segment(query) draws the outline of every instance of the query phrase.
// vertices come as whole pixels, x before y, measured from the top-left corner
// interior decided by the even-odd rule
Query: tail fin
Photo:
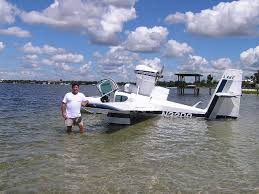
[[[206,109],[206,112],[205,117],[209,119],[222,118],[220,117],[227,118],[237,118],[239,115],[240,100],[241,94],[242,74],[242,70],[231,69],[227,69],[224,73],[216,88],[216,89]]]

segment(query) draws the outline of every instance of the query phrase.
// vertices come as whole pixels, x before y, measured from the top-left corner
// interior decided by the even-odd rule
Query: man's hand
[[[65,120],[68,118],[66,114],[66,110],[65,112],[66,108],[66,104],[62,102],[61,106],[61,110],[62,116]]]
[[[80,104],[83,106],[87,106],[89,103],[89,101],[87,100],[85,101],[84,101]]]
[[[63,118],[66,120],[68,118],[66,114],[67,113],[62,113]]]

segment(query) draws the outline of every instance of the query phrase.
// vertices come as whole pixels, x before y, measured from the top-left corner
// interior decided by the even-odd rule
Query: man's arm
[[[66,110],[66,104],[63,102],[62,101],[61,108],[61,112],[64,119],[67,119]]]
[[[86,96],[83,94],[81,106],[87,106],[89,103],[89,101],[88,101]]]

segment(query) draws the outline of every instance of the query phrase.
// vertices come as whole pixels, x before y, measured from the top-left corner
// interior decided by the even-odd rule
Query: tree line
[[[257,72],[250,76],[245,76],[245,80],[243,82],[243,87],[248,88],[253,88],[257,86],[258,88],[259,80],[259,69]]]
[[[96,85],[98,81],[82,81],[70,80],[66,81],[61,79],[57,81],[31,80],[0,80],[0,83],[11,83],[30,84],[47,84],[66,85],[70,85],[74,82],[76,82],[80,84],[81,85]],[[215,87],[218,83],[218,81],[214,80],[213,76],[210,74],[207,76],[207,80],[201,80],[200,82],[192,83],[176,81],[158,81],[157,84],[158,86],[167,87],[176,87],[180,85],[183,86],[194,84],[198,87],[207,87],[211,88]],[[244,81],[242,82],[242,86],[247,88],[251,88],[256,87],[256,84],[259,84],[259,69],[257,72],[250,76],[246,76]],[[123,85],[127,83],[136,84],[133,82],[117,82],[118,85]]]
[[[63,84],[70,85],[74,82],[76,82],[80,84],[81,85],[90,85],[95,84],[98,82],[96,81],[81,81],[71,80],[65,81],[61,80],[57,81],[52,81],[36,80],[1,80],[0,82],[3,83],[12,83],[29,84],[52,84],[61,85]]]

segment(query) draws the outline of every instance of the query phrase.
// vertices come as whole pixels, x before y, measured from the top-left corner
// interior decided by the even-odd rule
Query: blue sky
[[[134,79],[133,70],[137,64],[146,64],[152,67],[164,65],[164,80],[175,79],[174,72],[197,72],[206,75],[210,73],[217,77],[227,68],[238,68],[243,70],[245,75],[252,75],[259,67],[259,0],[176,0],[54,0],[0,0],[0,79],[75,80],[98,80],[109,77],[119,81],[128,81]]]

